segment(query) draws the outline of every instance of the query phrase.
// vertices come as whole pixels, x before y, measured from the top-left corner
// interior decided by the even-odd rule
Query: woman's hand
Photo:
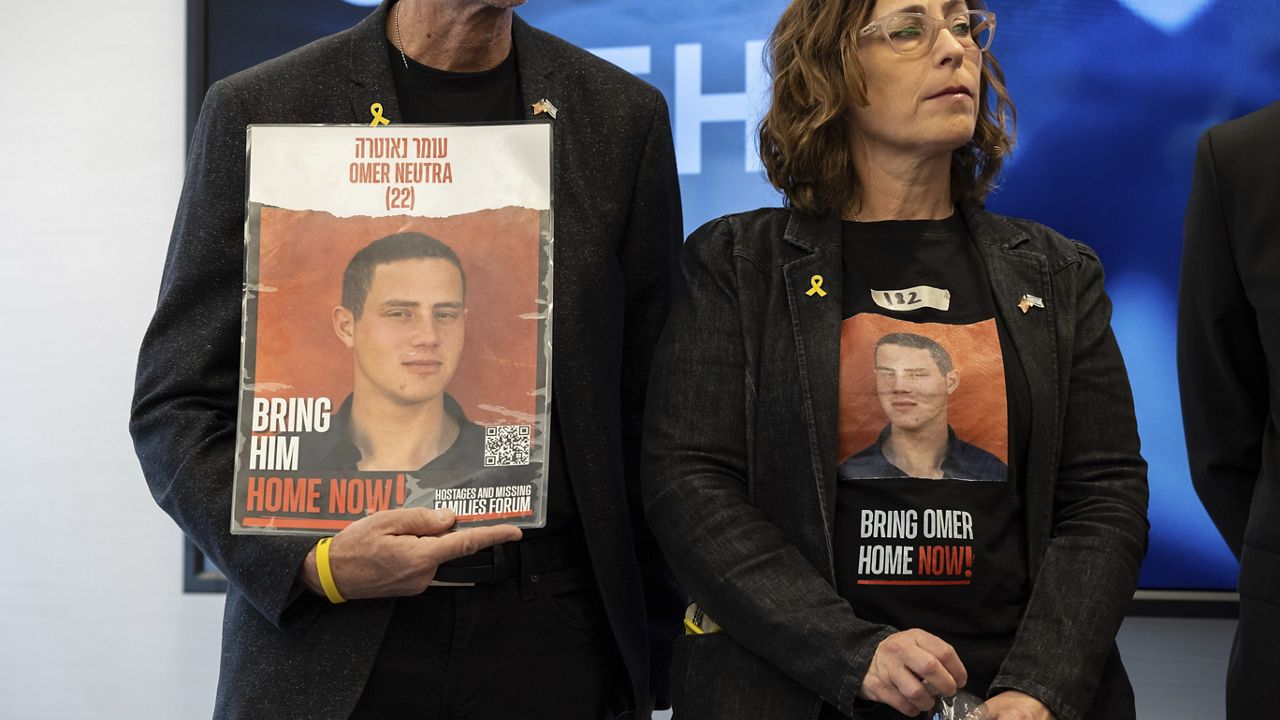
[[[1029,695],[1016,691],[1005,691],[987,700],[985,704],[987,711],[986,720],[1053,720],[1053,715],[1040,701]]]
[[[890,636],[880,642],[857,695],[865,699],[889,705],[899,712],[911,716],[932,709],[938,696],[951,696],[967,682],[967,673],[953,647],[936,636],[919,629],[909,629]]]

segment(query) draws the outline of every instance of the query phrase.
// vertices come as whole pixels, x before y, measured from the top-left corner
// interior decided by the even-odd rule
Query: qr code
[[[484,466],[489,467],[528,465],[530,461],[531,442],[531,428],[527,425],[501,425],[485,427]]]

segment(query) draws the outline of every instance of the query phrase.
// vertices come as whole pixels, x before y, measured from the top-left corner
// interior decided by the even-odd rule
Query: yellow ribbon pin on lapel
[[[379,102],[375,102],[370,106],[370,110],[373,117],[370,126],[374,127],[382,125],[389,125],[391,121],[383,116],[383,105]]]
[[[813,275],[811,278],[811,288],[806,292],[806,296],[812,296],[816,294],[820,297],[825,297],[828,293],[822,289],[824,278],[820,275]]]

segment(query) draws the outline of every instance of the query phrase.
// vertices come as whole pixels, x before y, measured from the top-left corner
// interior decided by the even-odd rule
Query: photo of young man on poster
[[[441,464],[462,469],[482,466],[483,430],[469,420],[447,389],[461,363],[466,334],[466,280],[462,265],[453,249],[438,239],[416,232],[403,232],[379,238],[356,253],[343,272],[342,303],[332,310],[333,332],[353,356],[353,388],[337,412],[323,453],[312,456],[312,461],[328,470],[411,470]]]
[[[874,443],[842,462],[839,468],[839,477],[843,479],[892,477],[941,478],[976,480],[1006,480],[1007,465],[990,453],[959,438],[948,421],[948,403],[960,384],[960,374],[947,350],[931,337],[915,333],[895,332],[881,336],[875,347],[875,385],[881,408],[888,422]]]

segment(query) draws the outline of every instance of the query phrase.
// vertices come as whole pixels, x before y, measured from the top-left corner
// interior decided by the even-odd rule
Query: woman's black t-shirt
[[[994,679],[1016,633],[1029,594],[1020,470],[1023,466],[1030,404],[1025,377],[998,318],[983,260],[958,214],[943,221],[843,222],[843,313],[840,378],[839,475],[834,540],[838,590],[861,618],[901,629],[922,628],[954,645],[969,675],[968,688],[982,695]]]

